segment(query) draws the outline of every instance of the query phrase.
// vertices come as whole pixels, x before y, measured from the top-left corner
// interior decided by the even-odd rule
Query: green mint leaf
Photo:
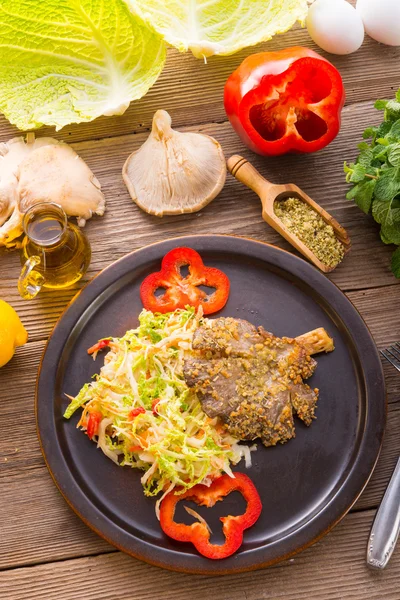
[[[398,249],[393,253],[391,261],[391,267],[392,271],[397,278],[400,278],[400,248],[396,248]]]
[[[346,175],[346,182],[354,184],[345,197],[354,201],[361,210],[366,213],[371,213],[376,222],[381,225],[380,236],[383,243],[397,245],[399,248],[394,252],[391,263],[393,273],[400,279],[400,89],[396,93],[395,99],[390,100],[380,99],[376,101],[375,106],[376,110],[384,110],[384,119],[380,125],[367,127],[362,136],[364,140],[371,141],[358,143],[359,155],[354,163],[344,163],[344,171]]]
[[[376,200],[386,202],[391,202],[400,190],[400,179],[397,175],[397,169],[393,168],[388,168],[384,173],[378,180],[376,184],[374,192]]]
[[[375,198],[372,207],[372,213],[375,220],[382,225],[392,225],[396,223],[400,223],[400,200],[396,198],[400,191],[400,183],[399,170],[393,167],[388,167],[383,173],[376,183],[374,191]]]
[[[362,148],[359,156],[357,160],[357,164],[363,166],[361,167],[369,168],[374,157],[373,156],[373,150],[366,144],[365,143],[366,147]],[[362,144],[358,145],[361,146]]]
[[[346,182],[349,183],[350,183],[352,174],[354,169],[354,163],[349,163],[348,165],[346,160],[344,163],[344,172],[346,175]]]
[[[400,143],[396,143],[391,145],[388,151],[388,159],[391,165],[395,167],[400,167]]]
[[[353,183],[358,183],[364,180],[366,172],[366,168],[361,164],[355,164],[353,170],[353,171],[350,176],[349,181]]]
[[[384,226],[391,226],[396,223],[400,223],[400,208],[393,208],[393,201],[383,201],[375,199],[372,205],[372,214],[376,222]]]
[[[356,185],[347,193],[346,198],[350,200],[354,200],[356,204],[363,212],[367,214],[370,212],[374,190],[376,184],[376,180],[371,179],[360,183]]]
[[[400,103],[396,100],[390,100],[387,104],[385,110],[385,120],[388,121],[392,121],[392,122],[398,119],[400,119]]]
[[[374,105],[374,108],[378,110],[384,110],[389,102],[389,100],[380,99],[382,100],[377,100]]]
[[[381,162],[385,162],[388,150],[388,148],[384,146],[382,146],[378,144],[372,149],[373,159],[377,159]]]
[[[363,139],[367,139],[375,136],[375,135],[377,131],[377,127],[374,127],[372,126],[365,129],[362,135]]]
[[[379,126],[377,129],[376,134],[376,138],[383,138],[388,134],[392,127],[392,123],[387,121],[383,121]]]
[[[393,244],[400,245],[400,227],[397,223],[397,225],[386,225],[381,227],[380,234],[381,240],[386,244]]]
[[[391,140],[396,141],[400,140],[400,118],[394,122],[391,127],[389,132],[385,136]]]

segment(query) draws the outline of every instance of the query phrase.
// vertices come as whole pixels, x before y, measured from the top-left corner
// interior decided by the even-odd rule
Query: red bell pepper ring
[[[202,306],[204,314],[211,314],[223,308],[228,300],[230,284],[227,276],[219,269],[205,266],[199,254],[193,249],[183,247],[173,249],[164,256],[161,266],[161,271],[150,274],[141,284],[140,295],[144,307],[149,311],[164,313],[173,311],[178,308],[184,308],[188,305],[196,307]],[[202,285],[215,288],[214,292],[209,295],[198,286]],[[183,277],[180,270],[183,266],[188,266],[189,272],[187,276]],[[166,290],[162,295],[156,296],[155,292],[160,288]]]
[[[293,47],[276,52],[267,52],[254,54],[246,58],[227,80],[224,92],[224,102],[227,115],[233,127],[246,145],[254,151],[262,155],[279,155],[289,152],[313,152],[321,149],[331,142],[339,133],[341,112],[345,101],[345,91],[340,74],[330,62],[312,50],[301,47]]]
[[[96,436],[98,432],[98,428],[100,423],[103,418],[102,412],[93,410],[89,414],[89,415],[86,427],[86,431],[87,435],[90,440],[92,439],[95,434]]]
[[[202,555],[211,559],[220,559],[228,557],[239,549],[243,540],[243,531],[253,525],[259,518],[262,508],[261,499],[252,481],[247,475],[240,473],[235,473],[235,479],[225,474],[213,481],[210,487],[199,484],[179,495],[173,492],[169,493],[162,501],[160,509],[160,525],[165,534],[178,541],[191,542]],[[189,499],[194,501],[199,505],[210,507],[214,506],[217,501],[221,500],[232,491],[239,491],[247,502],[246,512],[242,515],[221,517],[220,519],[223,524],[223,532],[225,536],[225,543],[221,545],[210,544],[210,530],[205,522],[196,522],[190,525],[174,522],[175,509],[178,502],[184,499]]]

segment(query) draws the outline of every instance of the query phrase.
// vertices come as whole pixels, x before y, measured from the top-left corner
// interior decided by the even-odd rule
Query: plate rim
[[[37,437],[46,466],[57,488],[69,506],[86,525],[102,538],[118,549],[135,558],[158,567],[177,572],[211,575],[219,575],[244,572],[264,568],[285,560],[311,546],[327,534],[346,516],[363,492],[373,473],[380,455],[386,427],[387,415],[387,395],[383,369],[375,341],[364,319],[352,302],[337,285],[312,265],[297,255],[268,243],[243,236],[228,234],[191,234],[193,235],[178,236],[147,244],[124,255],[109,264],[92,277],[72,298],[61,313],[48,337],[40,360],[35,388],[34,408],[35,412]],[[235,555],[223,561],[212,561],[210,568],[182,566],[178,564],[173,564],[147,556],[143,556],[140,552],[127,547],[108,535],[87,518],[68,496],[68,491],[64,490],[52,468],[53,457],[48,459],[40,431],[39,398],[39,389],[44,361],[50,343],[64,317],[74,306],[85,290],[117,264],[134,259],[135,255],[155,247],[159,247],[196,244],[197,240],[210,240],[211,244],[215,241],[223,243],[230,239],[246,243],[253,247],[260,247],[285,258],[300,268],[311,276],[315,275],[320,282],[324,281],[334,289],[347,303],[352,312],[357,316],[374,352],[379,373],[379,384],[383,409],[378,434],[378,441],[373,458],[368,461],[367,473],[355,494],[351,493],[351,500],[330,523],[309,539],[292,550],[268,560],[255,560],[252,564],[229,566],[225,563],[239,555]],[[327,506],[323,508],[321,512],[325,511],[355,476],[352,470]],[[292,273],[300,280],[310,285],[309,281],[304,279],[304,273],[295,273],[293,268]],[[209,249],[222,252],[228,250],[222,247],[214,248]],[[290,535],[295,537],[304,529],[302,527]],[[257,258],[268,264],[267,256],[261,256]],[[161,549],[162,553],[174,555],[169,549]],[[261,553],[265,545],[250,552]],[[304,527],[314,522],[319,513]],[[355,461],[360,457],[360,451],[356,453]],[[364,432],[361,442],[366,438]],[[271,260],[269,264],[277,265]],[[69,474],[75,484],[75,479]],[[165,252],[171,249],[166,247]],[[377,402],[376,407],[382,404]],[[199,554],[198,559],[203,561]],[[83,502],[88,502],[85,497]],[[143,541],[144,546],[148,542]],[[89,509],[94,507],[90,504]]]

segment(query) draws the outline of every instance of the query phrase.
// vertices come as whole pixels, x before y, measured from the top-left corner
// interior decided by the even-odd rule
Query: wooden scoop
[[[303,255],[322,271],[326,273],[331,271],[336,267],[330,267],[322,263],[316,256],[297,236],[290,232],[274,212],[274,202],[293,197],[300,199],[312,207],[322,218],[327,224],[331,225],[334,230],[336,236],[343,245],[345,254],[350,250],[351,243],[346,231],[333,217],[314,201],[297,186],[293,184],[286,184],[280,185],[274,184],[265,179],[246,159],[238,155],[234,155],[227,160],[227,166],[230,173],[237,179],[254,191],[260,197],[262,204],[262,216],[265,221],[280,234]]]

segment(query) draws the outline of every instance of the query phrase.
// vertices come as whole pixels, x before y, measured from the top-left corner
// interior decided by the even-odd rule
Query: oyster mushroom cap
[[[52,138],[43,138],[35,139],[34,134],[28,133],[25,141],[22,136],[14,138],[5,143],[0,143],[0,226],[7,220],[14,210],[17,199],[16,190],[18,183],[17,177],[19,165],[31,152],[44,145],[55,145],[60,143]]]
[[[70,146],[61,142],[58,146],[51,145],[43,146],[31,154],[19,165],[18,176],[18,192],[20,200],[20,210],[24,213],[32,205],[39,202],[54,202],[62,206],[68,216],[77,216],[79,225],[83,226],[93,213],[103,216],[105,209],[105,199],[99,182],[87,165]]]
[[[0,246],[4,245],[11,246],[15,244],[14,240],[22,234],[22,220],[23,216],[19,209],[17,192],[15,186],[10,185],[9,187],[0,188],[0,222],[2,225],[0,228]]]
[[[18,182],[18,169],[21,162],[34,151],[44,145],[55,145],[59,144],[58,140],[47,137],[36,139],[34,133],[27,133],[26,142],[22,136],[10,139],[8,142],[0,143],[0,245],[13,245],[15,239],[21,235],[22,231],[22,220],[23,216],[19,209]]]
[[[105,209],[105,199],[100,190],[100,184],[90,169],[70,146],[53,138],[46,137],[35,139],[34,132],[29,132],[26,137],[26,142],[22,136],[14,138],[5,143],[0,143],[0,244],[11,247],[16,245],[16,240],[22,233],[22,221],[24,212],[34,203],[44,201],[52,201],[60,204],[68,215],[78,216],[78,225],[84,225],[87,219],[94,213],[102,215]]]
[[[164,110],[158,110],[153,117],[152,131],[145,143],[128,157],[123,168],[123,178],[133,200],[146,212],[158,216],[191,213],[200,210],[218,195],[224,185],[226,177],[226,164],[221,145],[213,138],[204,134],[192,132],[179,132],[171,129],[171,116]]]

